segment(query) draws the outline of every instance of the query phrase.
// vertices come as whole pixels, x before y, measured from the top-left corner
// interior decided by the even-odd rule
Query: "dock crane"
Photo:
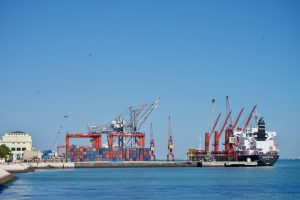
[[[212,129],[209,133],[207,131],[205,134],[205,153],[208,153],[209,151],[209,147],[210,139],[212,135],[213,134],[218,122],[220,118],[222,113],[219,113],[219,114],[216,120]]]
[[[227,116],[220,131],[218,132],[219,131],[215,131],[214,144],[213,143],[214,149],[214,153],[218,153],[219,149],[219,141],[222,134],[229,119],[231,115],[232,111],[230,111]]]
[[[252,110],[244,126],[243,131],[244,133],[246,131],[247,127],[249,124],[255,110],[257,106],[258,105],[255,105]]]
[[[154,151],[155,149],[154,138],[153,131],[152,122],[150,125],[150,159],[153,157],[154,162],[156,160],[155,157]]]
[[[159,98],[153,102],[146,110],[145,107],[141,110],[141,112],[144,111],[144,113],[142,113],[141,117],[137,119],[137,126],[136,124],[137,130],[141,130],[140,129],[151,113],[158,107],[159,103]]]
[[[88,129],[91,131],[96,131],[101,133],[99,134],[105,134],[107,137],[108,143],[113,146],[124,147],[134,147],[142,145],[144,139],[143,135],[140,131],[143,125],[150,115],[159,105],[159,98],[150,104],[145,103],[140,106],[136,108],[136,107],[131,106],[119,115],[113,120],[109,123],[104,125],[88,125]],[[110,140],[113,138],[113,141]]]
[[[171,125],[171,120],[169,115],[169,124],[168,139],[168,149],[167,160],[168,162],[171,155],[172,157],[172,161],[175,161],[175,158],[173,152],[174,145],[173,142],[172,132]]]

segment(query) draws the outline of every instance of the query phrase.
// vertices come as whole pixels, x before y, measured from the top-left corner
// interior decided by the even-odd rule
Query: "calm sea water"
[[[91,169],[39,170],[33,173],[17,174],[18,180],[4,187],[0,188],[0,199],[60,199],[156,199],[224,199],[228,198],[233,199],[300,199],[300,161],[279,160],[274,167],[240,168],[125,168]]]

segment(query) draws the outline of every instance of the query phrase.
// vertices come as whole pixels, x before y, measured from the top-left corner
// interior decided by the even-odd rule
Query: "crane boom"
[[[257,106],[258,105],[255,105],[252,110],[247,120],[247,121],[244,126],[243,131],[245,131],[250,122],[250,121],[255,110]]]
[[[140,113],[144,110],[147,105],[147,103],[145,103],[141,105],[139,109],[138,109],[136,113],[136,117],[138,117]]]
[[[147,103],[145,103],[141,105],[139,109],[133,110],[133,112],[131,111],[132,114],[130,115],[133,115],[130,120],[133,124],[132,125],[133,127],[137,127],[136,126],[139,120],[138,118],[139,116],[145,108],[147,105]]]
[[[230,111],[227,115],[227,116],[225,120],[219,133],[217,132],[219,131],[215,131],[214,144],[213,143],[214,148],[214,152],[218,152],[219,150],[219,141],[223,131],[224,131],[226,125],[230,116],[231,116],[232,111]]]
[[[227,95],[226,98],[226,114],[227,116],[230,111],[229,97]],[[229,119],[230,123],[232,123],[231,116],[230,117],[230,121]]]
[[[215,123],[210,133],[209,134],[209,139],[211,137],[215,129],[220,118],[222,113],[219,113],[219,114]]]
[[[222,133],[224,130],[229,118],[231,115],[232,111],[230,111],[227,116],[223,125],[219,133],[218,134],[220,138],[222,134]]]
[[[242,113],[243,113],[244,109],[245,108],[242,108],[238,116],[235,121],[234,126],[233,124],[232,130],[234,130],[237,125],[238,122],[240,118]]]
[[[138,121],[137,124],[137,130],[139,130],[145,121],[154,110],[158,107],[159,103],[159,99],[158,99],[154,101],[148,109],[141,117]]]

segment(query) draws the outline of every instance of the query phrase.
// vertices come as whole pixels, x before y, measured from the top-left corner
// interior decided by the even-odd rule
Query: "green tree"
[[[0,158],[2,158],[6,159],[10,156],[11,152],[10,150],[6,145],[2,144],[1,146],[0,144]]]

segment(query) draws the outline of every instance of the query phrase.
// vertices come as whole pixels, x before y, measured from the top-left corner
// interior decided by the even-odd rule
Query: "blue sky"
[[[173,131],[175,146],[174,150],[176,158],[185,158],[186,149],[199,147],[199,135],[204,133],[210,125],[211,98],[216,98],[216,111],[225,113],[225,95],[230,96],[230,103],[234,118],[243,106],[247,108],[240,122],[243,122],[253,106],[257,103],[259,112],[265,116],[267,128],[278,132],[278,140],[282,157],[300,156],[300,133],[299,129],[300,97],[299,89],[300,83],[300,6],[299,1],[152,1],[0,1],[0,134],[14,130],[26,130],[32,134],[35,147],[39,149],[47,149],[53,142],[61,125],[70,132],[87,132],[86,124],[102,124],[108,122],[130,105],[138,105],[161,97],[161,104],[144,125],[148,145],[149,135],[149,122],[153,122],[158,157],[165,158],[167,147],[168,114],[172,116]],[[57,143],[63,144],[64,139],[63,135],[59,135]],[[70,116],[64,120],[64,115]]]

